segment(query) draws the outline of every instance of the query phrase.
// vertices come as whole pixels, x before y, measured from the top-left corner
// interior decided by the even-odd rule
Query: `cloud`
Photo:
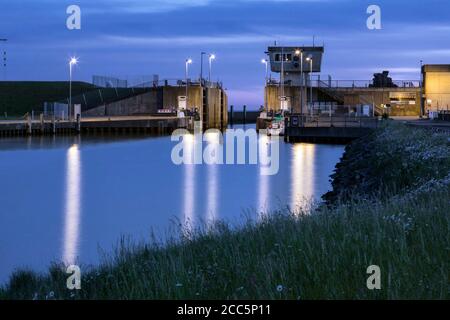
[[[160,37],[136,37],[126,36],[108,35],[104,37],[104,40],[111,43],[116,44],[143,45],[141,46],[155,45],[171,47],[180,46],[216,45],[242,44],[243,45],[247,44],[270,43],[276,40],[281,40],[284,42],[300,42],[310,39],[305,37],[279,34],[268,35],[254,34],[234,34],[232,35],[204,36]]]

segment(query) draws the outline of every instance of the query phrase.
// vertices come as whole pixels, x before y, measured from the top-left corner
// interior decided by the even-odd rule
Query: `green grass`
[[[393,185],[373,189],[378,196],[367,194],[364,200],[360,193],[353,197],[334,198],[332,205],[318,207],[315,212],[292,212],[286,209],[267,216],[257,223],[248,222],[236,230],[220,222],[214,228],[184,232],[181,240],[170,240],[163,245],[155,243],[137,244],[123,240],[118,249],[98,267],[82,268],[82,291],[72,292],[66,289],[66,276],[62,267],[55,265],[45,276],[31,271],[19,271],[13,274],[8,284],[0,290],[0,298],[5,299],[220,299],[449,299],[450,209],[450,168],[440,161],[429,161],[433,174],[428,169],[415,171],[415,180],[393,193]],[[368,290],[366,268],[374,264],[381,267],[382,290]],[[416,129],[389,127],[376,133],[381,135],[389,130],[404,134]],[[442,137],[428,134],[423,139],[443,142]],[[335,173],[343,178],[342,167]],[[391,136],[393,143],[401,137]],[[410,145],[404,141],[403,146],[408,149]],[[374,148],[385,148],[374,144]],[[409,139],[416,139],[412,133]]]
[[[69,95],[69,83],[67,82],[22,81],[13,82],[9,81],[4,82],[0,82],[0,119],[4,119],[5,111],[8,115],[8,117],[19,117],[32,110],[37,111],[42,111],[44,102],[52,102],[66,99]],[[95,89],[95,86],[91,84],[82,82],[73,82],[72,92],[73,96]]]

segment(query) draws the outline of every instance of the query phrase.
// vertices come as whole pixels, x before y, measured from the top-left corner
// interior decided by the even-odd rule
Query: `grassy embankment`
[[[450,148],[445,136],[433,135],[429,132],[390,124],[368,137],[357,141],[347,148],[343,161],[338,166],[333,185],[335,191],[327,195],[328,206],[322,206],[312,214],[282,210],[256,224],[247,224],[236,232],[221,223],[211,230],[193,232],[181,242],[170,241],[163,246],[148,244],[133,245],[124,242],[117,252],[100,265],[83,273],[82,290],[74,293],[65,288],[67,276],[55,265],[46,276],[27,271],[15,272],[7,286],[0,291],[0,298],[37,299],[51,298],[60,299],[194,299],[198,298],[215,299],[343,299],[386,299],[405,298],[444,299],[449,297],[448,279],[450,244]],[[366,268],[373,263],[381,268],[382,290],[369,291],[366,286]]]
[[[66,99],[69,95],[69,82],[65,82],[23,81],[11,82],[13,81],[8,81],[4,82],[0,82],[0,119],[5,119],[5,112],[10,117],[22,117],[26,112],[37,111],[42,111],[44,102],[52,102]],[[94,85],[87,83],[74,81],[72,84],[72,95],[75,96],[96,89]]]

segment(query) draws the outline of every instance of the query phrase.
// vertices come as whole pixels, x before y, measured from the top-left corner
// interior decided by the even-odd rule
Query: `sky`
[[[79,57],[80,62],[74,71],[74,80],[91,82],[93,74],[132,79],[147,78],[157,73],[161,79],[176,79],[184,77],[186,57],[194,60],[189,72],[192,78],[200,76],[200,52],[214,53],[217,57],[213,64],[212,79],[222,81],[228,93],[230,104],[255,108],[263,103],[263,92],[265,69],[261,62],[267,47],[276,41],[283,45],[312,45],[314,35],[316,45],[325,45],[321,76],[342,80],[369,80],[375,72],[389,69],[394,80],[414,80],[420,77],[420,59],[425,63],[450,63],[450,1],[446,0],[265,0],[18,0],[1,0],[0,13],[0,38],[9,38],[7,45],[0,43],[0,48],[7,50],[8,61],[6,72],[6,80],[68,80],[68,61],[71,56]],[[382,30],[369,30],[366,25],[368,6],[373,4],[381,7]],[[66,26],[67,15],[66,10],[69,5],[78,5],[81,9],[81,30],[68,30]]]

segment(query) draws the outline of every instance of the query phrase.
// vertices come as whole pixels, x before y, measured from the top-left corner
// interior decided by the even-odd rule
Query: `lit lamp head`
[[[186,59],[186,64],[192,64],[193,60],[192,62],[192,59],[188,58],[190,59]]]
[[[78,62],[77,58],[73,57],[74,58],[71,58],[69,63],[72,67],[72,65],[76,65]]]
[[[209,59],[211,60],[215,60],[216,58],[215,54],[210,54]]]
[[[297,56],[301,54],[301,50],[297,49],[295,52],[295,56],[296,54]]]
[[[262,59],[261,62],[263,64],[267,64],[268,63],[267,59]]]

